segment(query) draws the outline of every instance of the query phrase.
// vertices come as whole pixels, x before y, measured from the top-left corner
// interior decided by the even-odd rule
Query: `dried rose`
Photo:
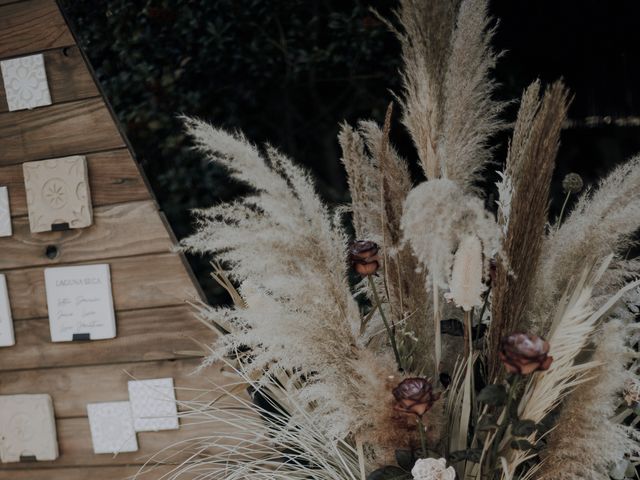
[[[539,370],[548,370],[554,358],[548,355],[550,347],[548,342],[536,335],[523,333],[514,333],[502,339],[499,355],[508,372],[523,375],[528,375]]]
[[[434,458],[426,458],[424,459],[418,459],[411,471],[414,480],[456,480],[456,473],[453,467],[447,467],[445,458],[436,459]]]
[[[430,381],[426,379],[416,377],[414,378],[408,378],[402,381],[392,392],[395,398],[394,409],[400,412],[414,414],[421,417],[432,407],[435,402],[439,399],[440,395],[433,392],[433,387]]]
[[[359,240],[352,243],[349,248],[349,260],[355,272],[362,276],[369,276],[375,274],[379,268],[380,264],[380,260],[378,254],[379,247],[375,242],[362,240]]]

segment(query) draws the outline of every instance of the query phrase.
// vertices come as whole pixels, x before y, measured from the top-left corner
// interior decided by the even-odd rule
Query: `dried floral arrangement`
[[[567,197],[578,196],[571,211],[552,221],[548,217],[550,182],[570,96],[560,81],[543,90],[538,81],[525,89],[505,161],[494,158],[488,139],[503,127],[502,103],[493,100],[495,85],[490,74],[499,56],[490,46],[495,27],[487,15],[487,0],[401,0],[396,21],[388,22],[402,44],[404,91],[398,96],[403,122],[411,137],[426,180],[416,185],[405,162],[390,143],[391,107],[382,126],[370,120],[342,127],[339,138],[351,194],[351,205],[331,209],[321,201],[308,174],[274,148],[258,149],[239,133],[228,133],[195,119],[185,119],[199,150],[228,168],[231,176],[254,189],[241,200],[198,211],[198,232],[182,243],[188,251],[216,255],[215,276],[235,300],[232,307],[200,307],[199,315],[221,333],[203,366],[223,363],[239,380],[221,388],[216,402],[191,402],[188,416],[227,427],[183,445],[193,455],[164,478],[248,479],[443,480],[464,479],[636,479],[640,437],[636,429],[640,385],[637,360],[638,261],[626,256],[640,222],[640,158],[619,166],[594,188],[583,188],[581,177],[570,174],[563,183]],[[477,186],[491,164],[502,165],[495,209]]]

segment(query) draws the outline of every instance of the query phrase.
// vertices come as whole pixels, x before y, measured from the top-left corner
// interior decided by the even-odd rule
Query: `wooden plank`
[[[110,151],[90,154],[86,155],[89,174],[92,205],[96,207],[129,201],[147,200],[152,198],[133,158],[126,148]],[[13,217],[27,214],[26,194],[24,184],[22,165],[18,164],[0,167],[0,185],[8,187],[10,199],[11,213]]]
[[[116,310],[131,310],[183,304],[184,300],[200,298],[179,255],[171,253],[139,256],[83,263],[108,263],[111,267],[112,288]],[[6,271],[12,311],[14,319],[37,318],[47,317],[43,267]]]
[[[98,97],[29,110],[0,113],[0,165],[8,165],[33,160],[119,148],[125,145],[102,98]]]
[[[221,373],[219,368],[210,368],[199,374],[192,374],[201,363],[201,358],[187,358],[171,361],[159,361],[56,368],[45,368],[30,370],[3,371],[0,386],[0,395],[46,393],[50,394],[53,400],[56,418],[85,417],[87,403],[128,400],[127,381],[134,379],[146,379],[170,377],[174,378],[178,402],[190,401],[197,398],[203,400],[216,398],[220,393],[204,392],[202,389],[215,384],[219,385],[230,381]],[[83,344],[88,351],[95,343]]]
[[[53,48],[74,45],[74,40],[54,0],[30,0],[0,7],[0,58],[22,55]]]
[[[33,369],[49,365],[58,367],[145,361],[179,358],[183,353],[200,350],[194,339],[206,343],[211,343],[215,335],[211,329],[195,318],[193,308],[189,306],[179,306],[119,312],[117,322],[117,335],[115,339],[93,342],[89,345],[79,342],[51,343],[48,319],[25,320],[14,322],[16,344],[13,348],[0,348],[0,370]]]
[[[88,228],[54,232],[30,233],[29,219],[25,216],[13,219],[13,235],[9,237],[0,237],[0,251],[4,252],[0,259],[0,270],[42,265],[52,266],[57,264],[122,257],[151,253],[169,252],[172,248],[172,242],[153,201],[141,201],[96,208],[93,217],[93,225]]]
[[[221,422],[210,422],[182,424],[179,430],[138,433],[139,451],[130,453],[121,453],[116,456],[104,454],[100,455],[94,454],[90,434],[88,419],[83,417],[57,420],[57,431],[60,450],[60,456],[55,462],[38,462],[37,466],[43,468],[51,466],[62,467],[78,466],[84,469],[88,466],[109,464],[116,465],[141,465],[160,451],[173,444],[194,438],[210,436],[214,434],[232,433],[233,429]],[[170,458],[172,462],[182,462],[195,453],[195,448],[185,449]],[[37,465],[31,464],[10,463],[1,465],[4,469],[31,468]],[[58,478],[67,480],[66,477],[56,475],[48,478]],[[149,479],[157,480],[157,476],[148,476]],[[57,468],[50,471],[56,472]],[[94,478],[90,476],[82,478]]]
[[[89,478],[92,480],[128,480],[138,473],[135,480],[157,480],[169,475],[176,467],[172,466],[158,466],[152,469],[146,470],[139,475],[140,466],[85,466],[81,469],[77,468],[36,468],[39,464],[24,470],[13,470],[7,471],[0,470],[0,480],[50,480],[55,477],[66,480],[86,480]],[[180,480],[196,480],[198,472],[180,475]]]
[[[98,96],[98,90],[77,46],[73,46],[48,51],[44,53],[44,59],[50,93],[53,104]],[[4,84],[0,81],[0,112],[8,111]]]

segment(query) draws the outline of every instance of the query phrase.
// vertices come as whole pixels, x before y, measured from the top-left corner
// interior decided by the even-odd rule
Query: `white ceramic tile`
[[[15,344],[12,316],[10,307],[10,303],[5,275],[0,273],[0,347],[4,347],[11,346]]]
[[[52,401],[50,396],[46,394],[38,394],[36,395],[8,395],[0,396],[0,461],[5,462],[19,462],[21,456],[34,456],[39,461],[48,461],[55,460],[58,456],[58,448],[54,414]]]
[[[90,334],[89,340],[114,338],[116,334],[115,316],[112,295],[109,264],[103,264],[92,265],[45,268],[45,281],[51,338],[53,342],[72,341],[74,335]]]
[[[92,225],[92,208],[89,187],[88,172],[85,156],[73,156],[23,163],[23,171],[29,217],[30,229],[32,233],[51,231],[54,225],[64,225],[70,229],[83,228]]]
[[[130,402],[124,401],[119,402],[111,402],[88,404],[87,409],[94,451],[94,453],[99,454],[107,453],[112,454],[116,454],[122,452],[134,452],[138,450],[138,445],[135,431],[133,425]]]
[[[0,65],[9,111],[12,111],[35,108],[41,106],[52,105],[47,79],[43,55],[38,54],[7,60],[1,61]]]
[[[8,236],[12,236],[12,229],[10,209],[8,190],[8,187],[0,187],[0,237]]]
[[[169,430],[178,429],[179,425],[173,378],[163,378],[161,379],[154,379],[128,382],[129,397],[131,403],[134,421],[134,427],[137,432],[150,431]]]

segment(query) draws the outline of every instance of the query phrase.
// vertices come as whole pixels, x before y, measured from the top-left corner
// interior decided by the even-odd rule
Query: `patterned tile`
[[[2,61],[0,63],[0,67],[4,84],[9,111],[14,111],[33,108],[52,104],[47,80],[43,54],[39,54]]]
[[[122,452],[134,452],[138,450],[138,445],[135,431],[133,427],[133,422],[130,402],[122,401],[120,402],[111,402],[88,404],[87,408],[94,451],[97,454],[107,453],[112,454],[116,454]]]
[[[8,236],[12,236],[12,229],[8,189],[7,187],[0,187],[0,237]]]
[[[177,415],[177,410],[173,378],[163,378],[150,380],[132,381],[128,381],[129,396],[132,407],[135,430],[139,432],[148,431],[171,430],[179,428],[179,423]]]

